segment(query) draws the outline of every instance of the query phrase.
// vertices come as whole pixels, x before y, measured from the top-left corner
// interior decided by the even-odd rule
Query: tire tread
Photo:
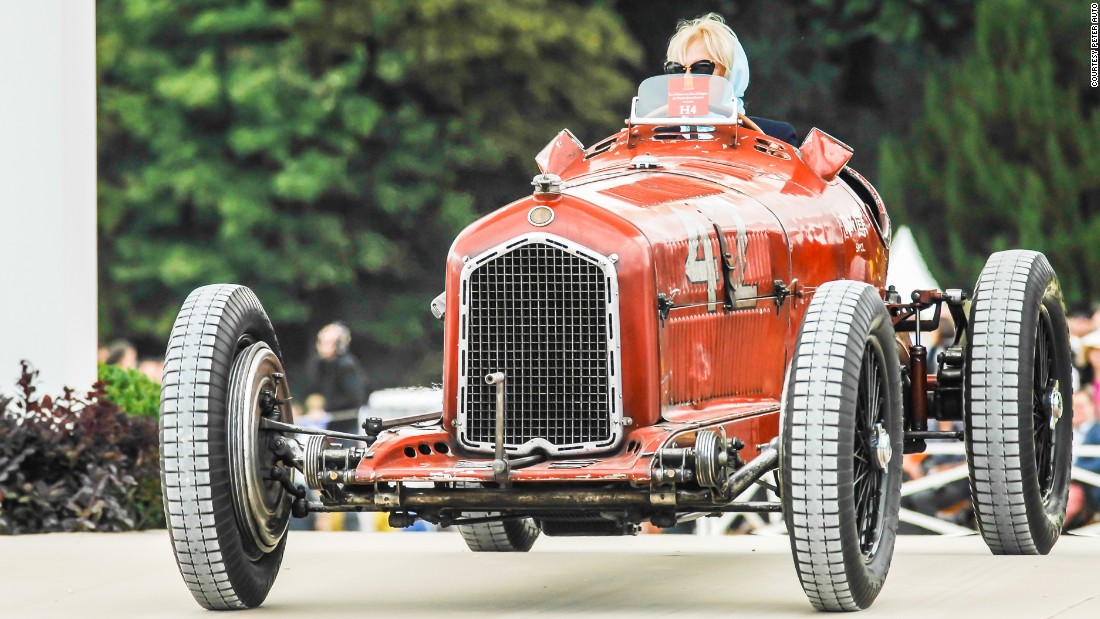
[[[1021,446],[1019,407],[1021,372],[1025,371],[1019,352],[1025,341],[1023,310],[1027,311],[1029,284],[1054,277],[1053,271],[1043,254],[1033,251],[1013,250],[992,254],[976,284],[971,321],[968,429],[967,443],[971,493],[979,528],[988,547],[994,554],[1045,554],[1053,543],[1048,531],[1037,536],[1028,515],[1028,494],[1023,475],[1026,468]]]
[[[475,552],[525,552],[529,550],[541,532],[531,517],[511,520],[463,525],[458,525],[459,530],[468,547]],[[467,516],[474,517],[488,515],[488,513],[471,513]]]
[[[219,328],[225,320],[234,325],[240,321],[243,309],[262,311],[259,301],[249,289],[235,285],[211,285],[196,289],[185,301],[173,327],[166,353],[160,416],[163,499],[171,540],[181,575],[197,602],[205,608],[215,610],[243,609],[254,605],[240,595],[230,578],[233,560],[218,532],[217,522],[233,521],[232,500],[226,491],[225,496],[212,496],[218,487],[212,478],[212,471],[226,470],[224,437],[212,436],[208,429],[209,411],[224,407],[222,386],[230,372],[225,364],[217,361],[217,351],[232,350],[236,343],[228,341],[227,330]]]
[[[790,481],[784,503],[796,569],[807,597],[816,609],[830,611],[849,611],[862,609],[877,595],[877,591],[867,591],[865,583],[852,582],[845,554],[842,526],[845,518],[850,518],[843,505],[851,501],[851,495],[840,495],[841,461],[837,438],[842,410],[855,410],[855,393],[850,386],[858,384],[859,370],[849,361],[862,355],[862,337],[852,337],[853,330],[869,329],[875,318],[874,307],[884,308],[872,287],[855,282],[832,282],[818,289],[805,315],[791,364],[784,401],[785,427],[791,432],[784,444],[784,461]]]

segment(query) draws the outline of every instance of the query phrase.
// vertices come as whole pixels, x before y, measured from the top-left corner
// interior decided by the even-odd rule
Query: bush
[[[107,399],[118,406],[125,414],[132,416],[144,416],[157,418],[159,413],[160,385],[155,382],[138,370],[128,370],[113,365],[99,364],[98,369],[98,379],[103,384]]]
[[[67,387],[60,397],[37,396],[34,382],[38,373],[23,362],[15,396],[0,400],[0,533],[11,534],[68,531],[120,531],[164,527],[159,478],[158,433],[155,416],[127,416],[108,396],[101,382],[81,398]]]

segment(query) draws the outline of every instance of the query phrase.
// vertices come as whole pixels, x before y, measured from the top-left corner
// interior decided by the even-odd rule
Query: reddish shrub
[[[38,374],[24,361],[15,396],[0,397],[0,533],[11,534],[68,531],[118,531],[164,527],[159,478],[157,419],[127,415],[106,398],[103,383],[98,383],[82,398],[67,387],[59,397],[37,396],[34,382]]]

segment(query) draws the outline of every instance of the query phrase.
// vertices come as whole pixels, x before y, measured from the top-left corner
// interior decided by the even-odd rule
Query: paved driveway
[[[796,580],[786,537],[645,536],[632,538],[541,538],[527,555],[472,554],[455,533],[292,533],[282,571],[264,607],[241,617],[369,617],[421,619],[444,617],[719,617],[785,617],[814,615]],[[997,557],[990,555],[978,537],[901,537],[886,587],[873,607],[859,616],[904,617],[1048,617],[1094,619],[1100,616],[1100,537],[1063,537],[1048,557]],[[194,603],[177,572],[165,532],[130,534],[62,534],[0,538],[0,617],[118,618],[123,617],[214,617]]]

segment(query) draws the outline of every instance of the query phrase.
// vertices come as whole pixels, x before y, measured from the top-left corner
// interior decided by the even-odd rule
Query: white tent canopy
[[[892,240],[887,278],[887,285],[894,285],[904,301],[908,302],[910,293],[914,290],[921,289],[942,289],[930,272],[920,252],[910,229],[904,226],[897,229]]]

